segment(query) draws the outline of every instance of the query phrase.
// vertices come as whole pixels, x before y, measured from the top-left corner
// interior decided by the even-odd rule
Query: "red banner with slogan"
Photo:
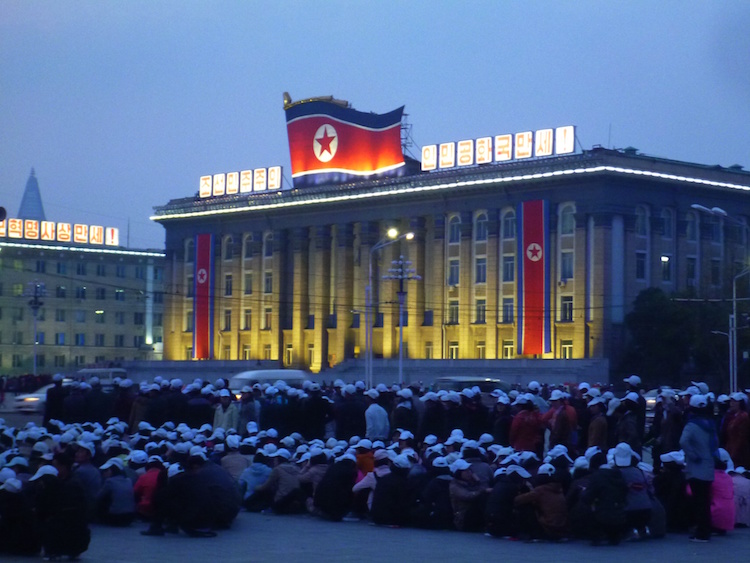
[[[522,202],[518,207],[517,219],[518,239],[518,305],[517,309],[518,353],[522,355],[542,354],[551,352],[550,272],[549,223],[548,201],[544,200]]]
[[[214,282],[213,269],[214,265],[213,234],[200,234],[195,236],[194,300],[193,317],[194,321],[193,332],[193,359],[211,359],[213,347],[213,286]]]

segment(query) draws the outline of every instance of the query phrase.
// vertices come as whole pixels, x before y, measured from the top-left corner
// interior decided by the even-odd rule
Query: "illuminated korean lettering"
[[[237,194],[239,190],[239,173],[235,172],[227,173],[226,178],[226,194],[229,195]]]
[[[457,156],[458,166],[468,166],[474,164],[474,140],[463,140],[458,142],[457,147]]]
[[[437,145],[429,145],[422,147],[421,164],[421,171],[429,171],[437,169]]]
[[[439,168],[450,168],[455,166],[455,151],[456,143],[454,142],[440,144],[439,163]]]
[[[199,191],[199,197],[203,198],[210,197],[212,193],[212,176],[203,176],[200,178]]]

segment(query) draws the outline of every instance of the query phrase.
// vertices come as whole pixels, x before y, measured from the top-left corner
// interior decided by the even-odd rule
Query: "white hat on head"
[[[595,397],[587,403],[587,407],[589,407],[594,406],[598,404],[602,404],[606,405],[606,402],[600,397]]]
[[[556,389],[554,390],[553,390],[549,398],[550,401],[556,401],[564,399],[564,394],[561,390],[557,389]]]
[[[556,470],[554,466],[548,463],[544,463],[538,468],[537,473],[539,475],[546,475],[551,476],[555,474]]]
[[[632,392],[628,392],[622,400],[623,401],[630,401],[636,403],[639,401],[639,395],[635,392],[630,391]]]
[[[541,390],[541,385],[536,381],[532,381],[527,385],[528,390],[532,391],[536,390],[537,391]]]
[[[113,457],[106,461],[100,468],[101,470],[105,470],[110,468],[115,467],[121,470],[123,470],[125,466],[123,460],[118,457]]]
[[[376,400],[379,398],[380,394],[377,390],[373,389],[370,389],[364,393],[366,396],[374,400]]]
[[[450,465],[450,472],[454,473],[468,469],[472,466],[472,465],[462,458],[454,460]]]
[[[695,394],[690,397],[689,406],[695,408],[705,408],[707,405],[707,400],[705,396],[699,394]]]
[[[699,389],[700,393],[706,395],[709,391],[709,387],[705,382],[701,382],[691,381],[691,384],[695,386]]]
[[[573,463],[573,470],[579,469],[586,470],[590,469],[590,463],[588,458],[584,456],[578,456]]]
[[[691,395],[689,396],[699,395],[701,394],[699,388],[696,386],[692,385],[683,391],[679,393],[680,396],[684,396]]]
[[[633,454],[634,453],[630,445],[624,442],[620,442],[614,449],[613,456],[614,454],[614,462],[616,466],[621,467],[627,467],[631,465]]]
[[[585,451],[584,456],[585,457],[590,460],[593,456],[599,453],[602,453],[600,448],[597,446],[591,446]]]
[[[1,486],[0,484],[0,489],[8,491],[10,493],[16,494],[21,492],[22,488],[22,483],[19,479],[15,478],[8,478]]]
[[[169,467],[167,471],[168,478],[172,478],[179,474],[184,472],[184,470],[181,465],[180,463],[172,463]]]
[[[637,386],[641,384],[641,379],[639,376],[635,375],[630,375],[630,376],[622,380],[626,383],[627,383],[632,386]]]
[[[660,459],[662,463],[675,463],[684,467],[685,463],[685,453],[681,450],[677,450],[679,451],[674,451],[665,453],[660,455]]]
[[[621,405],[621,401],[620,400],[616,398],[612,398],[608,403],[608,405],[607,416],[612,416],[615,412],[620,406]]]
[[[39,468],[36,472],[28,481],[34,481],[46,475],[58,476],[58,470],[54,466],[50,465],[44,465]]]
[[[585,390],[589,390],[591,386],[590,385],[590,384],[586,382],[583,382],[578,385],[578,390],[581,391],[585,389]]]
[[[600,397],[602,394],[599,388],[591,387],[586,391],[585,396],[587,396],[593,398]]]
[[[506,474],[510,475],[515,473],[521,477],[527,479],[531,478],[531,474],[527,470],[521,466],[516,464],[509,464],[505,469]]]

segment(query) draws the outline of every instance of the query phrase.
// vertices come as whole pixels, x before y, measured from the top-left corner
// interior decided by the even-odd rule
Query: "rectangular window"
[[[515,357],[515,348],[513,340],[502,340],[502,355],[503,359],[511,359]]]
[[[450,341],[448,347],[448,359],[459,359],[459,343],[456,341]]]
[[[66,310],[62,309],[56,309],[55,312],[55,321],[58,322],[65,322],[66,316]]]
[[[76,265],[76,274],[81,276],[85,276],[87,273],[87,267],[85,262],[77,262]]]
[[[139,326],[140,326],[144,325],[145,321],[145,314],[142,312],[135,312],[134,315],[134,325]]]
[[[285,349],[284,358],[284,364],[288,366],[294,363],[294,350],[292,344],[286,344]]]
[[[226,274],[225,276],[225,280],[224,295],[227,296],[232,296],[233,288],[233,281],[232,274]]]
[[[486,321],[486,299],[477,299],[475,305],[475,322],[479,324],[484,324]]]
[[[86,311],[84,310],[75,310],[75,322],[80,323],[85,323],[86,321]]]
[[[697,273],[697,259],[693,257],[688,257],[686,261],[686,281],[688,286],[692,287],[696,285]]]
[[[14,368],[18,368],[22,367],[22,356],[18,354],[13,354],[12,357],[12,367]]]
[[[448,286],[456,286],[459,284],[460,268],[460,264],[459,259],[449,259],[448,276]]]
[[[562,296],[560,303],[560,322],[573,322],[573,296]]]
[[[133,340],[133,347],[135,348],[139,348],[143,346],[144,344],[144,336],[142,335],[134,335]]]
[[[244,310],[244,319],[243,330],[250,330],[252,325],[252,309],[248,308]]]
[[[573,340],[561,340],[561,359],[573,359]]]
[[[125,335],[121,334],[116,334],[114,337],[114,346],[117,347],[124,347],[124,343]]]
[[[672,262],[671,257],[666,255],[662,255],[660,259],[661,265],[661,274],[662,282],[670,283],[672,280]]]
[[[502,298],[502,323],[506,324],[510,324],[514,322],[514,298]]]
[[[20,345],[24,344],[23,343],[23,332],[21,331],[18,331],[14,332],[13,340],[13,344]]]
[[[56,272],[57,270],[57,274],[67,274],[67,263],[63,262],[58,262]]]
[[[23,307],[16,307],[14,311],[13,319],[16,321],[23,321],[25,308]]]
[[[636,262],[635,267],[637,280],[646,280],[646,252],[636,252]]]
[[[43,354],[37,354],[37,366],[40,367],[45,367],[46,361],[45,355]]]
[[[458,300],[450,300],[448,307],[448,324],[458,324],[459,320],[459,304]]]
[[[711,284],[715,286],[721,285],[721,274],[720,259],[711,259]]]
[[[102,347],[105,345],[105,335],[100,333],[96,333],[98,334],[95,334],[95,346]]]
[[[75,293],[76,295],[76,299],[83,300],[87,299],[86,298],[86,287],[84,286],[77,286],[76,289]]]
[[[85,346],[85,333],[76,333],[75,335],[74,342],[76,346]]]
[[[163,281],[163,276],[164,278],[163,272],[163,268],[158,267],[154,267],[153,272],[153,277],[154,281]]]
[[[485,257],[477,257],[475,263],[475,283],[480,284],[486,283],[487,261]]]
[[[83,366],[86,364],[85,357],[84,355],[78,355],[74,357],[74,362],[76,366]]]
[[[105,362],[106,360],[106,356],[102,355],[97,355],[96,357],[95,355],[94,362],[96,364],[101,364]]]
[[[195,288],[194,285],[194,276],[190,275],[186,277],[185,290],[185,294],[187,298],[194,297]]]
[[[272,272],[265,272],[264,281],[264,293],[269,294],[273,293],[273,276]]]
[[[513,212],[509,212],[504,215],[503,220],[503,239],[514,239],[516,230],[516,221],[515,216]]]
[[[101,277],[106,277],[106,265],[104,264],[97,264],[96,267],[96,276]]]
[[[269,307],[264,309],[264,324],[263,329],[266,330],[270,330],[272,326],[272,309]]]
[[[102,310],[98,310],[96,311],[95,312],[95,323],[98,324],[105,324],[106,322],[106,316],[104,311]]]
[[[231,309],[225,309],[224,311],[223,324],[223,330],[226,331],[231,331],[232,321]]]
[[[185,316],[185,320],[184,324],[185,328],[185,332],[192,332],[193,330],[193,311],[191,310],[186,312]]]
[[[66,363],[66,359],[64,355],[55,355],[54,358],[54,367],[64,367]]]
[[[569,251],[561,252],[560,273],[560,280],[563,281],[573,279],[574,275],[574,253]]]
[[[251,349],[250,345],[245,344],[242,348],[242,359],[245,360],[250,360],[251,358]]]
[[[116,264],[116,277],[121,278],[125,278],[126,276],[126,266],[122,264],[118,264],[117,266]]]
[[[12,287],[12,295],[16,297],[22,296],[24,291],[23,284],[21,283],[14,283]]]
[[[107,289],[99,287],[101,288],[96,288],[95,294],[95,298],[98,300],[105,300],[106,298],[106,290]]]
[[[222,354],[222,359],[225,360],[230,360],[231,358],[231,347],[226,345],[223,349]]]
[[[65,333],[56,333],[55,336],[55,345],[65,345]]]
[[[146,270],[145,266],[139,265],[138,264],[135,268],[135,278],[138,279],[146,279]]]
[[[502,282],[513,282],[515,279],[515,257],[511,255],[512,256],[503,256],[502,261],[503,266],[502,277]]]
[[[263,359],[266,360],[271,360],[271,345],[266,343],[263,347]],[[308,345],[311,346],[313,345]]]
[[[244,272],[244,286],[243,290],[245,295],[251,295],[253,290],[252,284],[253,276],[251,272]]]
[[[115,292],[115,300],[117,301],[121,301],[121,302],[125,301],[125,290],[123,289],[116,289]]]
[[[163,325],[163,313],[154,313],[153,316],[153,326],[156,327],[162,327]]]
[[[59,298],[65,298],[66,296],[66,287],[64,286],[58,285],[56,288],[56,297]]]
[[[125,323],[125,313],[123,312],[116,312],[115,315],[115,324],[120,325],[124,325]]]
[[[39,273],[45,273],[46,271],[46,262],[43,260],[37,260],[36,263],[36,272]]]
[[[476,349],[475,353],[476,359],[485,359],[486,349],[485,341],[478,341],[476,345]]]
[[[164,293],[162,292],[154,292],[153,295],[153,299],[155,304],[162,304],[163,302]]]
[[[433,353],[434,355],[433,346],[433,342],[429,341],[425,342],[424,355],[424,359],[433,359]]]

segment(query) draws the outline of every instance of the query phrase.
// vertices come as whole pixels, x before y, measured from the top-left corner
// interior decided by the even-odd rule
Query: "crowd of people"
[[[645,401],[638,376],[627,377],[624,395],[584,383],[562,389],[531,382],[526,389],[482,393],[478,388],[433,392],[418,385],[366,388],[364,383],[323,385],[308,381],[300,388],[289,387],[282,381],[230,391],[227,380],[185,382],[160,379],[138,385],[127,379],[117,381],[113,392],[105,392],[95,378],[65,386],[59,375],[47,396],[43,424],[12,428],[0,420],[0,552],[75,558],[88,549],[91,522],[114,526],[142,525],[141,534],[155,536],[179,532],[191,537],[212,537],[231,526],[240,510],[278,514],[309,514],[332,521],[370,520],[375,525],[460,530],[527,542],[585,540],[595,544],[639,540],[677,531],[700,543],[750,523],[750,426],[747,394],[713,395],[705,383],[696,382],[682,393],[661,389],[648,431]],[[652,464],[643,462],[644,446],[651,446]]]

